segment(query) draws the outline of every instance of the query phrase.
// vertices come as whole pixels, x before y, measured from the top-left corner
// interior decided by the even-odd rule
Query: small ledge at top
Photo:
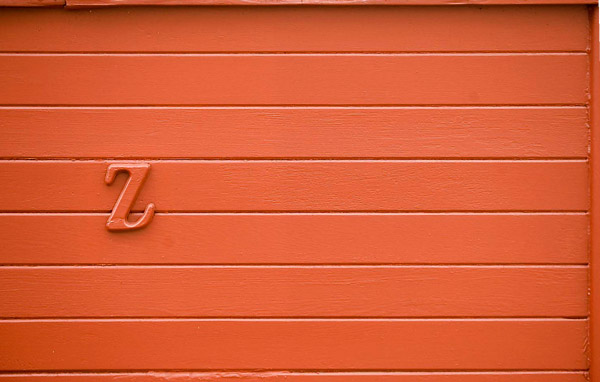
[[[304,5],[325,5],[329,6],[350,5],[529,5],[552,4],[597,4],[597,0],[0,0],[0,7],[54,7],[81,8],[115,6],[207,6],[222,5],[267,6]]]

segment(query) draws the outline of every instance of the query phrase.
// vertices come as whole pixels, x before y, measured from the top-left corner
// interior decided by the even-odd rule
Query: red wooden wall
[[[585,5],[537,5],[533,6],[265,7],[123,8],[82,10],[6,8],[0,11],[0,382],[71,382],[224,380],[253,380],[305,382],[369,381],[396,382],[584,382],[588,371],[589,156],[590,33],[589,12]],[[149,226],[139,231],[113,233],[104,225],[124,183],[124,175],[109,187],[103,181],[108,163],[151,163],[151,170],[135,207],[137,212],[153,201],[158,213]]]

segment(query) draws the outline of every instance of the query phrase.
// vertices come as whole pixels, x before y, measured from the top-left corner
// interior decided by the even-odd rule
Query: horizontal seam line
[[[585,50],[579,50],[575,51],[394,51],[386,52],[382,51],[346,52],[325,51],[305,52],[256,52],[252,51],[246,52],[136,52],[40,52],[7,52],[9,51],[0,52],[0,57],[28,56],[33,57],[338,57],[413,57],[428,56],[433,57],[480,56],[484,57],[529,56],[586,56],[590,53]]]
[[[0,110],[6,110],[39,109],[43,110],[50,109],[61,110],[98,109],[121,110],[134,109],[138,110],[153,109],[193,110],[200,109],[206,109],[210,110],[221,109],[249,109],[253,110],[270,109],[289,109],[293,110],[312,109],[338,110],[351,109],[380,109],[385,110],[408,109],[479,109],[483,110],[488,109],[559,109],[567,109],[571,108],[580,109],[585,109],[588,104],[557,104],[553,105],[537,104],[520,104],[516,105],[506,104],[474,105],[468,104],[446,105],[395,105],[389,106],[367,105],[352,105],[348,106],[322,105],[304,106],[306,105],[292,106],[255,105],[205,106],[168,106],[140,105],[136,106],[122,105],[105,106],[101,105],[35,105],[31,106],[25,105],[13,105],[15,106],[0,105]]]
[[[81,318],[72,317],[68,318],[40,318],[12,319],[8,318],[0,320],[0,322],[16,322],[20,323],[33,322],[54,322],[58,321],[65,322],[133,322],[141,321],[148,322],[196,322],[200,321],[209,322],[233,322],[237,321],[244,322],[256,321],[265,322],[358,322],[416,322],[427,321],[434,322],[438,321],[469,322],[496,321],[512,321],[521,322],[525,321],[540,322],[571,322],[575,321],[584,322],[588,321],[589,317],[577,318],[565,318],[557,317],[535,318],[509,318],[499,317],[477,318],[370,318],[366,317],[356,318],[329,318],[325,317],[315,318],[235,318],[228,317],[214,318],[187,318],[183,317],[171,318],[113,318],[109,317],[97,318]]]
[[[368,371],[347,369],[325,369],[328,371],[316,371],[309,369],[300,370],[286,369],[273,369],[266,371],[251,369],[239,369],[238,371],[250,375],[274,373],[280,373],[284,375],[290,375],[297,374],[301,375],[312,374],[317,375],[363,374],[367,375],[374,374],[394,374],[409,375],[414,373],[441,374],[494,374],[508,375],[516,373],[538,374],[561,373],[569,374],[578,373],[584,373],[589,369],[539,369],[535,370],[523,369],[509,370],[487,369],[463,371],[456,369],[448,371],[437,369],[432,370],[422,369],[414,369],[414,371],[402,371],[402,369],[373,369]],[[0,375],[21,376],[39,376],[68,375],[77,374],[88,375],[119,375],[123,374],[138,375],[143,375],[155,373],[172,373],[172,374],[193,372],[211,374],[216,372],[199,369],[140,369],[136,370],[128,369],[99,369],[96,371],[85,370],[79,371],[72,371],[66,369],[41,372],[36,370],[28,372],[20,370],[16,372],[4,371],[0,371]]]
[[[330,50],[300,51],[286,50],[242,51],[201,51],[183,50],[179,51],[159,50],[143,50],[139,51],[131,50],[91,50],[87,51],[75,50],[8,50],[0,51],[0,56],[108,56],[194,56],[417,56],[421,55],[436,56],[495,56],[510,56],[537,55],[557,56],[568,55],[588,55],[589,51],[584,49],[564,50],[440,50],[436,51],[422,50],[383,50],[379,51],[357,50],[346,50],[334,51]]]
[[[431,320],[442,320],[446,321],[463,320],[560,320],[587,320],[589,316],[532,316],[420,316],[416,315],[412,316],[288,316],[228,316],[224,317],[218,316],[143,316],[120,316],[116,315],[111,317],[103,316],[68,316],[26,317],[0,317],[0,322],[5,321],[60,320],[103,320],[107,319],[122,320],[167,320],[176,321],[181,319],[186,320],[211,320],[215,321],[224,320],[327,320],[343,320],[347,321],[360,320],[420,320],[424,321]]]
[[[170,216],[230,216],[247,215],[251,216],[260,215],[268,216],[283,215],[301,216],[305,215],[312,216],[334,216],[338,215],[343,216],[355,215],[360,216],[377,216],[414,215],[453,216],[455,215],[460,216],[471,215],[475,216],[484,215],[496,215],[501,216],[505,215],[520,216],[561,216],[566,215],[587,216],[589,211],[490,211],[448,211],[426,212],[420,211],[390,212],[381,211],[377,212],[346,212],[342,211],[324,212],[312,212],[308,211],[300,212],[251,212],[156,212],[156,215]],[[0,212],[0,217],[5,216],[62,216],[66,215],[85,216],[100,216],[104,217],[110,214],[111,211],[99,212],[98,211],[86,212],[71,211],[63,212],[25,211],[27,212]]]
[[[529,106],[546,107],[588,107],[588,102],[582,103],[539,103],[527,104],[523,103],[511,104],[407,104],[398,103],[380,104],[136,104],[132,103],[114,104],[74,104],[27,104],[23,103],[17,104],[0,104],[0,108],[23,107],[21,108],[36,107],[77,107],[81,108],[92,107],[100,107],[111,108],[126,107],[133,108],[137,107],[192,108],[208,107],[219,108],[235,108],[254,107],[252,108],[267,107],[305,108],[314,107],[336,107],[340,108],[345,107],[369,107],[373,108],[378,107],[474,107],[525,107]]]
[[[223,213],[234,214],[311,214],[353,214],[360,213],[367,214],[371,213],[376,214],[397,214],[420,213],[517,213],[557,213],[587,214],[589,210],[533,210],[529,211],[525,210],[430,210],[349,210],[274,210],[242,210],[238,211],[224,210],[163,210],[157,209],[156,212],[165,214],[178,213],[201,214],[219,214]],[[79,210],[75,209],[71,210],[14,210],[0,210],[0,214],[43,214],[96,213],[111,213],[110,209]],[[135,209],[131,211],[133,214],[143,212],[143,210]]]
[[[270,369],[266,368],[256,369],[153,369],[134,369],[81,369],[47,370],[39,369],[26,372],[22,370],[6,370],[0,371],[0,375],[29,375],[82,374],[106,374],[125,373],[129,374],[152,373],[171,373],[186,372],[207,373],[230,372],[248,373],[252,375],[263,373],[280,373],[284,375],[292,373],[303,374],[312,373],[325,374],[352,374],[363,373],[368,375],[368,373],[391,373],[398,374],[421,373],[430,373],[434,374],[441,373],[489,374],[536,373],[586,373],[589,369],[519,369],[422,369],[363,369],[313,369],[309,368],[303,369]]]
[[[171,162],[178,163],[186,162],[191,163],[201,163],[205,162],[212,163],[246,163],[250,162],[261,163],[284,163],[288,162],[303,163],[326,163],[330,162],[339,163],[403,163],[407,164],[426,163],[514,163],[552,163],[556,162],[565,163],[585,163],[589,162],[589,158],[583,157],[584,158],[556,159],[527,158],[509,159],[488,158],[486,159],[463,159],[457,158],[439,159],[435,158],[413,159],[408,159],[404,158],[400,159],[357,159],[341,158],[336,160],[326,159],[259,159],[255,158],[249,159],[225,159],[221,158],[209,159],[167,159],[147,160],[152,162],[169,163]],[[118,161],[124,159],[107,159],[103,158],[86,160],[84,159],[66,158],[64,159],[6,159],[0,160],[0,164],[5,163],[45,163],[49,162],[54,163],[87,163],[92,164],[97,163]]]
[[[76,156],[52,157],[53,156],[39,157],[22,155],[24,156],[4,157],[0,157],[0,161],[101,161],[144,160],[159,161],[163,160],[170,161],[242,161],[246,162],[257,161],[284,161],[288,162],[299,161],[329,161],[333,162],[348,161],[500,161],[542,161],[546,162],[559,161],[586,161],[590,158],[586,155],[582,156],[546,157],[504,157],[500,156],[496,157],[469,157],[465,156],[447,157],[401,157],[305,157],[177,157],[159,156],[161,157],[141,156],[126,156],[118,157],[104,156],[80,157]]]
[[[549,263],[534,264],[530,263],[475,263],[451,264],[435,263],[431,264],[427,263],[421,264],[362,264],[358,263],[348,264],[273,264],[155,264],[117,264],[106,263],[94,264],[76,264],[59,264],[55,265],[45,264],[0,264],[0,269],[4,268],[19,269],[39,269],[43,268],[48,269],[157,269],[210,269],[215,268],[220,269],[224,268],[237,269],[276,269],[278,268],[289,269],[395,269],[416,268],[425,269],[448,268],[496,269],[500,268],[509,269],[584,269],[588,268],[588,264],[571,264]]]
[[[589,263],[129,263],[125,262],[103,263],[86,262],[81,263],[0,263],[0,269],[6,268],[25,269],[72,269],[113,269],[118,268],[127,269],[131,268],[140,269],[153,269],[194,268],[198,269],[225,268],[237,269],[252,268],[265,268],[269,269],[284,268],[330,268],[334,269],[355,268],[370,268],[374,269],[381,268],[419,268],[424,269],[447,268],[473,268],[477,269],[488,268],[495,269],[499,268],[512,269],[585,269],[589,267]]]

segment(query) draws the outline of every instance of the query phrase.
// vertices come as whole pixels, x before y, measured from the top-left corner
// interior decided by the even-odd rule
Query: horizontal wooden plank
[[[582,53],[565,54],[462,54],[342,55],[317,54],[289,55],[272,54],[252,55],[241,54],[227,55],[33,55],[9,54],[0,56],[0,89],[0,104],[12,105],[318,105],[495,104],[582,104],[587,102],[587,78],[588,56]]]
[[[588,35],[588,14],[584,6],[508,6],[502,7],[255,7],[241,9],[237,7],[198,7],[190,8],[168,7],[157,10],[153,8],[119,9],[95,9],[85,12],[54,10],[9,9],[0,13],[0,51],[17,52],[366,52],[402,52],[518,51],[586,51]]]
[[[404,210],[419,211],[551,210],[578,211],[588,209],[588,170],[586,161],[156,161],[151,163],[150,173],[135,208],[142,211],[148,203],[155,203],[158,211],[400,211]],[[0,161],[0,211],[110,211],[123,187],[125,175],[119,175],[120,180],[109,186],[103,183],[109,162],[95,161]]]
[[[26,318],[49,317],[582,317],[587,315],[588,268],[583,266],[543,267],[504,266],[500,267],[465,267],[447,266],[425,267],[364,267],[332,266],[276,267],[272,266],[234,267],[79,267],[0,267],[0,316]]]
[[[53,382],[57,381],[74,382],[157,382],[171,381],[176,382],[210,381],[237,382],[241,380],[248,381],[278,382],[282,381],[301,382],[401,382],[542,382],[587,382],[586,373],[582,372],[362,372],[314,373],[272,372],[190,372],[90,373],[0,374],[0,381],[7,382]]]
[[[584,107],[482,108],[272,108],[17,108],[0,108],[0,157],[13,158],[120,158],[361,158],[523,157],[588,157],[588,113]]]
[[[198,370],[430,370],[584,370],[587,366],[586,342],[588,321],[555,319],[537,320],[514,319],[508,320],[201,320],[68,320],[0,321],[0,336],[7,351],[0,352],[0,370],[183,370],[192,368]]]
[[[0,263],[9,264],[397,264],[507,264],[584,264],[588,262],[588,216],[581,214],[410,214],[159,214],[145,229],[120,235],[109,232],[104,227],[109,215],[77,214],[0,214]]]

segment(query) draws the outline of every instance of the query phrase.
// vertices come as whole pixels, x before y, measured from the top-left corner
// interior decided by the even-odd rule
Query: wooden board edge
[[[590,203],[590,319],[589,348],[590,382],[600,382],[600,349],[600,328],[600,55],[599,10],[597,6],[590,6],[590,70],[590,89],[589,112],[591,135],[590,146],[590,195],[591,199]]]
[[[0,0],[0,7],[64,7],[66,4],[66,0]]]
[[[582,4],[596,4],[597,0],[0,0],[0,7],[53,7],[62,6],[68,8],[82,8],[116,6],[225,6],[229,5],[240,6],[271,6],[294,5],[319,5],[336,6],[359,5],[473,5],[538,5],[561,4],[565,5]]]

